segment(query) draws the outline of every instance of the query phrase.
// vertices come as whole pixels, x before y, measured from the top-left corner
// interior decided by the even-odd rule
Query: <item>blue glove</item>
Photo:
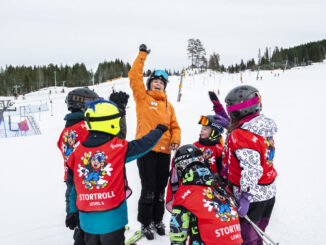
[[[252,195],[246,192],[243,192],[242,191],[241,196],[239,200],[238,213],[240,217],[243,217],[247,215],[249,209],[250,203],[249,199]]]

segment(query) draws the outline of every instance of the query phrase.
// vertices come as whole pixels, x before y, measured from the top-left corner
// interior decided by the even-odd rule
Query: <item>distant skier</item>
[[[273,159],[275,150],[273,137],[277,130],[275,122],[260,113],[262,108],[261,99],[261,95],[257,89],[249,85],[237,86],[229,92],[225,99],[227,106],[227,110],[231,118],[231,123],[228,132],[229,136],[225,144],[225,158],[228,163],[228,176],[229,186],[239,203],[239,207],[238,212],[240,217],[247,215],[253,221],[264,231],[268,225],[275,202],[276,188],[275,180],[277,173],[273,164]],[[240,220],[242,237],[245,245],[250,245],[263,244],[262,240],[246,219],[242,218]]]
[[[64,119],[66,122],[65,127],[62,131],[60,135],[58,140],[57,145],[62,154],[64,162],[64,180],[67,186],[67,190],[70,190],[72,188],[73,182],[68,180],[68,175],[73,173],[68,173],[67,162],[71,154],[75,149],[82,141],[86,140],[89,134],[86,128],[84,121],[84,112],[86,108],[85,103],[87,101],[92,101],[98,99],[99,97],[96,93],[88,89],[84,88],[77,88],[68,93],[65,101],[67,105],[67,108],[70,113],[66,115]],[[80,245],[84,244],[83,239],[84,234],[77,224],[74,234],[75,245]],[[69,200],[68,191],[66,194],[66,202],[68,205]],[[76,227],[69,227],[70,229],[74,229]]]
[[[159,124],[151,131],[140,139],[128,142],[115,136],[120,132],[120,120],[123,113],[114,102],[101,99],[90,103],[84,115],[87,129],[90,133],[88,139],[80,144],[70,156],[67,164],[70,170],[73,174],[68,176],[68,180],[73,182],[73,185],[69,192],[69,198],[71,202],[67,203],[67,212],[66,223],[71,227],[75,227],[80,221],[80,227],[85,231],[84,240],[87,245],[101,245],[107,244],[124,245],[124,238],[125,226],[128,222],[126,196],[125,163],[132,161],[145,154],[154,147],[161,137],[164,132],[168,129],[166,126]]]
[[[170,221],[170,237],[171,245],[185,245],[189,235],[189,245],[202,245],[200,244],[213,245],[217,244],[224,245],[242,244],[239,220],[236,208],[222,195],[216,190],[221,188],[214,183],[214,178],[211,171],[204,162],[203,154],[196,146],[188,144],[180,147],[177,151],[173,163],[178,175],[181,180],[181,185],[175,195],[172,214]]]
[[[130,86],[133,91],[133,94],[136,105],[137,121],[137,127],[136,138],[140,138],[150,130],[155,128],[156,124],[164,122],[169,128],[158,143],[152,150],[142,157],[138,159],[137,163],[140,175],[142,188],[138,206],[138,220],[141,224],[141,229],[146,238],[150,240],[154,239],[154,230],[160,235],[165,235],[164,225],[162,221],[164,214],[164,204],[165,190],[169,175],[170,160],[172,151],[177,149],[180,142],[180,138],[181,130],[178,124],[174,109],[172,105],[167,99],[165,91],[168,81],[168,74],[162,70],[154,70],[147,80],[146,88],[143,79],[143,67],[147,56],[150,52],[143,43],[139,48],[139,53],[130,70],[128,76],[130,80]]]

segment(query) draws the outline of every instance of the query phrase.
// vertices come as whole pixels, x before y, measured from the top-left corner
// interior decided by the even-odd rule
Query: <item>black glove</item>
[[[218,101],[219,103],[219,100],[215,92],[211,91],[207,92],[209,93],[210,100],[213,102],[214,101]]]
[[[158,124],[156,128],[156,129],[160,129],[162,132],[163,133],[168,130],[168,127],[162,124]]]
[[[67,228],[68,227],[69,229],[74,230],[74,228],[76,228],[79,224],[79,218],[78,213],[70,213],[72,214],[68,214],[67,213],[66,218],[65,222]]]
[[[129,96],[127,93],[121,91],[119,92],[114,92],[116,91],[112,92],[109,98],[109,100],[110,100],[117,104],[120,110],[121,109],[124,113],[125,111],[125,109],[128,102]]]
[[[143,51],[147,53],[147,54],[151,54],[150,53],[151,50],[146,48],[148,47],[144,44],[141,44],[139,48],[140,51]]]

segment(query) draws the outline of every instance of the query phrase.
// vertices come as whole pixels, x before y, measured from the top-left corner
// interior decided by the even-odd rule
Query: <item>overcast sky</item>
[[[145,67],[146,69],[161,68],[180,69],[189,65],[186,49],[188,39],[193,38],[200,39],[209,55],[213,52],[221,54],[221,62],[226,65],[239,63],[242,57],[245,61],[251,58],[257,60],[258,48],[265,50],[266,46],[273,48],[277,46],[285,48],[326,38],[326,0],[199,0],[166,0],[162,1],[152,0],[9,0],[0,0],[0,66],[13,65],[47,65],[51,63],[61,65],[85,62],[88,69],[95,70],[100,62],[112,60],[116,58],[132,63],[138,52],[138,48],[141,43],[145,43],[152,51]]]

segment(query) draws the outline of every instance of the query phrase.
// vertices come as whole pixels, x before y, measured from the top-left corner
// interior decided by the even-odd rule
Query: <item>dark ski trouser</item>
[[[93,234],[85,232],[84,239],[86,245],[124,245],[125,243],[125,238],[124,234],[125,230],[125,227],[122,228],[116,231],[104,234]]]
[[[262,231],[265,231],[270,219],[274,205],[275,201],[275,196],[274,198],[264,201],[251,203],[249,207],[248,216]],[[241,233],[243,240],[243,245],[263,245],[263,241],[257,233],[252,227],[244,218],[240,218]]]
[[[138,221],[146,226],[152,222],[157,223],[161,222],[163,218],[165,206],[165,189],[167,185],[169,175],[169,171],[171,155],[167,154],[151,151],[145,155],[137,160],[137,162],[142,188],[140,198],[138,204]]]
[[[81,228],[77,227],[78,228],[75,228],[73,237],[74,241],[74,245],[85,245],[84,238],[84,234],[85,234],[83,230]]]

